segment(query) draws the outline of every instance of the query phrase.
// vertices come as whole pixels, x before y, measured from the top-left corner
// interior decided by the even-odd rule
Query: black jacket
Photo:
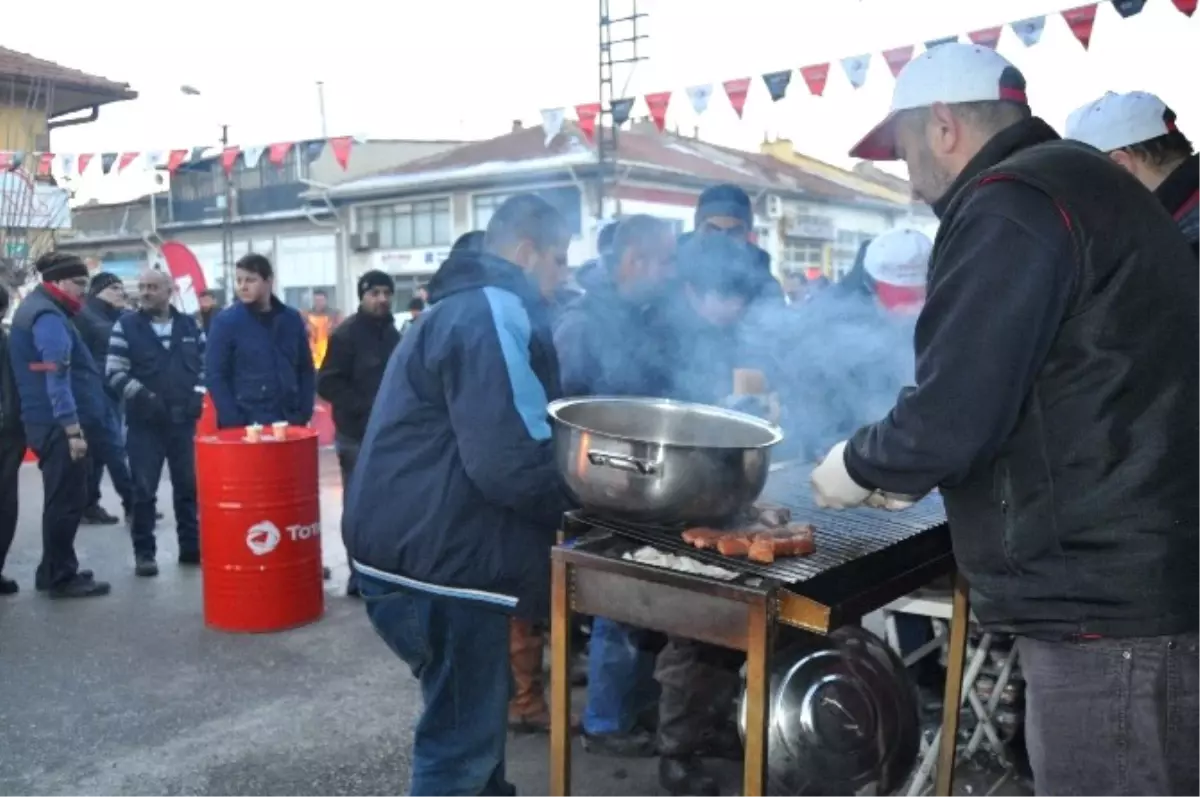
[[[1175,220],[1189,242],[1194,254],[1200,253],[1200,156],[1194,154],[1172,172],[1156,190],[1155,194]]]
[[[20,408],[20,399],[15,377],[11,365],[9,355],[9,340],[8,333],[0,327],[0,435],[7,435],[23,433]]]
[[[370,413],[380,386],[389,357],[399,342],[400,335],[390,314],[377,318],[358,312],[340,324],[331,335],[325,357],[317,378],[317,394],[331,405],[334,423],[338,433],[357,442],[362,441]]]
[[[72,318],[86,346],[102,372],[104,370],[113,327],[124,311],[111,305],[99,298],[94,296],[87,299],[80,312]]]
[[[755,251],[757,256],[755,276],[758,287],[758,293],[754,301],[762,301],[783,303],[786,301],[782,286],[774,276],[771,270],[771,259],[768,252],[754,244],[750,244]],[[680,235],[677,243],[680,248],[698,234],[695,230]]]
[[[1200,284],[1194,259],[1168,213],[1129,174],[1089,147],[1064,141],[1036,118],[1002,131],[977,155],[934,209],[942,219],[931,260],[927,301],[916,328],[916,387],[903,392],[887,418],[854,434],[845,459],[850,475],[864,487],[917,495],[941,485],[958,564],[973,588],[973,609],[985,627],[1052,639],[1094,634],[1117,637],[1162,635],[1196,629],[1200,493],[1198,382]]]

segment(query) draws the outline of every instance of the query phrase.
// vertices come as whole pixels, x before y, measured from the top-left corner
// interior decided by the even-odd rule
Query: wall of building
[[[0,99],[0,149],[23,152],[48,149],[47,132],[47,121],[44,109],[29,109],[18,103],[15,107]]]

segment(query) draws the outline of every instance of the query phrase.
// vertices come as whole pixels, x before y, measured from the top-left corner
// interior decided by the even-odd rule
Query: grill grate
[[[930,495],[915,506],[900,513],[864,508],[836,511],[817,508],[812,501],[808,467],[796,466],[772,472],[763,495],[764,500],[784,505],[791,509],[793,522],[814,525],[816,551],[807,557],[781,559],[769,565],[726,557],[714,551],[695,549],[679,537],[685,527],[642,524],[605,515],[585,513],[580,516],[581,521],[607,529],[621,536],[651,545],[657,549],[687,555],[699,561],[742,573],[756,575],[791,584],[809,581],[868,558],[878,560],[881,556],[889,558],[893,571],[921,563],[912,559],[915,551],[905,556],[891,557],[892,549],[945,525],[945,515],[940,495]]]

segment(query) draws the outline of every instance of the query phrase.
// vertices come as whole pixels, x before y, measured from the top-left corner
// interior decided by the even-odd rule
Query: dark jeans
[[[661,755],[673,757],[688,757],[698,754],[706,738],[722,724],[731,720],[740,685],[739,670],[745,659],[744,653],[672,636],[659,656],[655,676],[661,686],[659,707],[658,746]]]
[[[643,637],[652,633],[601,617],[594,617],[588,649],[588,683],[586,707],[583,718],[583,729],[590,734],[627,733],[633,730],[640,713],[655,706],[660,690],[654,679],[656,654],[643,643]]]
[[[74,542],[86,501],[88,474],[87,457],[75,462],[70,459],[67,436],[60,425],[26,425],[26,435],[29,445],[36,453],[43,480],[44,493],[42,523],[43,555],[36,574],[36,585],[41,588],[48,588],[69,582],[78,571],[78,562],[74,549]]]
[[[515,788],[505,779],[505,752],[511,679],[509,659],[509,617],[505,614],[467,601],[437,598],[423,593],[401,589],[359,576],[368,615],[377,633],[419,678],[424,708],[414,730],[411,795],[515,795]]]
[[[341,474],[343,489],[343,501],[349,490],[351,476],[355,467],[360,449],[360,442],[339,434],[335,434],[335,448]],[[351,566],[347,587],[348,592],[353,593],[357,588],[357,575]]]
[[[1026,736],[1037,795],[1194,795],[1199,793],[1200,725],[1198,635],[1194,632],[1175,636],[1059,642],[1019,638],[1020,663],[1027,689]]]
[[[133,473],[134,495],[131,532],[135,556],[155,557],[156,551],[155,531],[156,521],[156,500],[164,463],[168,466],[172,486],[175,517],[180,554],[199,553],[194,445],[195,423],[167,423],[157,426],[135,422],[129,426],[127,445],[130,464]]]
[[[18,519],[19,473],[26,449],[26,443],[22,429],[0,433],[0,574],[3,571],[7,556],[14,538]]]
[[[88,456],[90,474],[85,502],[85,507],[97,506],[101,496],[100,487],[103,470],[107,469],[114,488],[120,497],[124,511],[130,514],[133,504],[133,484],[127,459],[122,417],[118,406],[106,397],[109,412],[102,422],[84,425],[84,432],[88,445]]]

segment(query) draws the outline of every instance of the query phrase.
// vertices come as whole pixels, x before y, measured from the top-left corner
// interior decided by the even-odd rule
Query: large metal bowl
[[[592,397],[553,401],[547,409],[553,422],[556,461],[570,493],[586,508],[612,513],[642,522],[707,524],[729,519],[757,499],[767,480],[771,448],[784,437],[779,428],[754,416],[706,405],[636,397]]]

